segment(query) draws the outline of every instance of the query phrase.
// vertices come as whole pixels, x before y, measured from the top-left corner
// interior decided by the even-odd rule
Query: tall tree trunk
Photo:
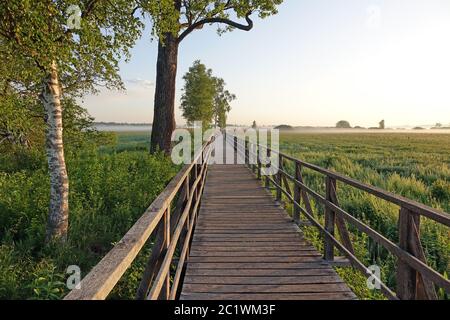
[[[171,137],[172,133],[175,129],[175,121],[174,108],[175,102],[176,80],[178,57],[178,40],[170,33],[165,35],[164,44],[160,40],[158,49],[157,70],[154,106],[154,115],[151,139],[151,151],[152,153],[158,150],[162,150],[169,155],[171,151]]]
[[[63,141],[62,107],[60,99],[61,90],[58,78],[57,64],[53,62],[49,73],[44,81],[40,98],[45,109],[47,127],[46,130],[46,146],[47,156],[50,178],[50,200],[46,239],[47,243],[52,240],[65,241],[67,237],[69,209],[68,197],[69,195],[69,184],[64,155]]]

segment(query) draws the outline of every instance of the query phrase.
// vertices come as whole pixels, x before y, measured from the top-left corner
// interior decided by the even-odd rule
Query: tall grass
[[[86,148],[68,153],[67,160],[70,183],[70,206],[69,239],[65,245],[44,246],[45,230],[49,200],[49,181],[45,162],[43,157],[36,159],[34,168],[12,170],[9,162],[0,164],[10,169],[0,171],[0,299],[59,299],[68,291],[65,285],[66,269],[69,265],[78,265],[81,269],[83,277],[99,261],[126,232],[161,191],[178,170],[164,155],[150,155],[145,147],[140,143],[140,136],[126,135],[126,138],[119,136],[119,144],[105,147],[99,151],[95,148]],[[114,298],[134,298],[138,276],[132,272],[143,267],[145,257],[141,257],[137,264],[127,273],[127,277],[113,294]]]
[[[446,212],[450,212],[450,135],[440,134],[354,134],[311,134],[290,133],[281,135],[281,151],[300,159],[335,171],[364,182],[420,202]],[[394,242],[398,242],[398,230],[397,226],[399,207],[354,188],[338,183],[338,195],[341,207]],[[421,227],[421,238],[429,265],[445,276],[450,272],[450,234],[448,228],[423,217]],[[378,264],[382,269],[382,278],[391,288],[395,289],[396,259],[383,248],[379,246],[366,236],[350,228],[358,257],[367,265]],[[379,293],[367,290],[365,279],[350,269],[338,269],[339,274],[349,283],[360,298],[380,298]],[[303,173],[307,185],[324,194],[324,176],[307,169]],[[322,245],[321,237],[316,230],[306,227],[305,232],[308,238],[320,249]],[[323,221],[323,208],[313,202],[318,219]],[[440,298],[449,298],[446,294],[440,292]],[[292,165],[288,170],[293,171]]]

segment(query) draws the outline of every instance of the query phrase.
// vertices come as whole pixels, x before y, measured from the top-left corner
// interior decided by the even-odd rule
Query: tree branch
[[[250,31],[253,27],[253,22],[250,18],[251,12],[249,12],[246,16],[245,18],[247,22],[247,25],[241,24],[237,22],[224,18],[218,18],[220,17],[212,18],[207,18],[199,21],[191,25],[184,31],[182,33],[178,38],[178,43],[179,43],[192,32],[196,29],[198,29],[202,27],[202,26],[206,24],[219,23],[226,24],[232,27],[245,31]]]

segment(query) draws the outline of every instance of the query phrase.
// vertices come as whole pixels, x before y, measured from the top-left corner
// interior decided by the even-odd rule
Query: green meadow
[[[75,149],[66,149],[66,158],[70,183],[70,207],[69,236],[66,245],[55,244],[45,245],[45,231],[49,202],[48,193],[50,186],[45,155],[39,152],[25,153],[7,154],[0,154],[0,299],[60,299],[67,293],[66,282],[67,277],[66,270],[69,265],[79,265],[83,277],[99,261],[128,230],[163,189],[179,169],[166,157],[160,154],[150,155],[148,151],[149,133],[121,133],[111,135],[108,144],[99,146],[91,143],[86,143]],[[113,299],[133,298],[142,273],[151,243],[141,254],[111,295]]]
[[[280,139],[280,147],[281,151],[294,157],[346,175],[368,184],[373,185],[446,212],[450,212],[450,134],[386,133],[332,133],[328,134],[282,133]],[[345,186],[338,182],[337,190],[340,203],[344,209],[394,242],[398,241],[397,223],[399,207],[351,187]],[[422,217],[421,238],[429,264],[447,277],[450,270],[450,234],[448,228]],[[368,266],[376,264],[381,267],[383,281],[395,290],[395,279],[396,259],[389,253],[366,236],[350,228],[358,258]],[[349,283],[360,298],[382,298],[377,292],[367,290],[365,278],[348,268],[338,270],[342,277]],[[303,174],[307,185],[324,195],[325,183],[323,176],[305,168]],[[314,227],[304,227],[308,237],[320,250],[323,246],[322,239]],[[312,201],[317,218],[323,223],[323,208]],[[439,298],[449,298],[441,290]],[[294,169],[292,165],[288,169],[292,174]]]
[[[66,152],[70,183],[70,218],[69,241],[64,245],[44,246],[45,230],[48,208],[48,173],[44,155],[39,153],[17,154],[15,160],[5,155],[0,155],[0,299],[61,299],[68,291],[65,286],[67,265],[79,265],[84,276],[121,238],[176,173],[179,169],[166,156],[148,154],[149,132],[116,132],[108,143],[99,146],[90,144]],[[349,134],[283,133],[281,137],[281,150],[295,157],[333,170],[445,211],[450,212],[450,134],[382,134],[353,133]],[[343,208],[392,240],[396,241],[398,207],[351,188],[338,185],[338,196]],[[448,229],[424,218],[421,226],[422,238],[429,264],[443,274],[448,274],[450,258],[450,238]],[[357,256],[367,265],[378,264],[382,269],[382,279],[394,289],[396,259],[365,236],[350,228]],[[147,257],[152,247],[150,242],[112,293],[110,298],[117,299],[133,298]],[[382,299],[378,292],[368,290],[363,276],[347,267],[337,270],[361,299]],[[324,177],[306,169],[303,174],[307,184],[319,192],[324,193]],[[306,235],[318,249],[322,249],[322,239],[313,227],[303,227]],[[323,208],[313,203],[316,216],[323,223]],[[440,298],[448,298],[440,291]]]

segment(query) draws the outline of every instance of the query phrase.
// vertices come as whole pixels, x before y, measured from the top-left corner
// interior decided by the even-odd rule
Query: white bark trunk
[[[47,126],[46,133],[46,148],[50,179],[50,200],[46,239],[47,242],[53,240],[65,241],[67,237],[69,209],[68,197],[69,195],[69,184],[64,155],[63,142],[62,107],[60,99],[61,90],[58,78],[57,64],[53,61],[50,72],[44,81],[41,96],[41,100],[45,109]]]

